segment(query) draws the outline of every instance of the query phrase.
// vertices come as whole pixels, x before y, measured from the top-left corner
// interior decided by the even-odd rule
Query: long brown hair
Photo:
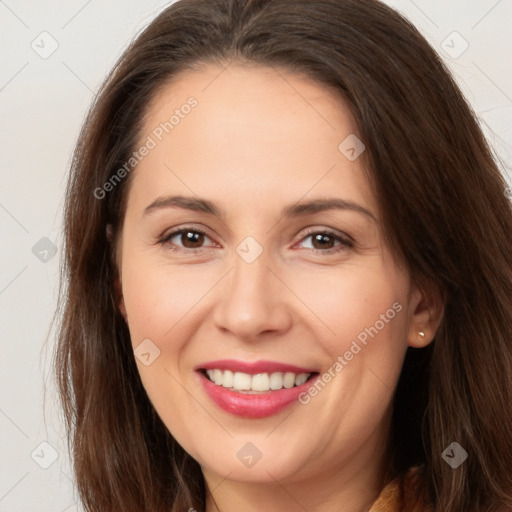
[[[408,349],[395,397],[390,457],[390,477],[403,475],[411,465],[423,465],[421,487],[437,512],[490,511],[512,506],[512,213],[503,179],[473,113],[439,57],[409,21],[377,0],[181,0],[168,7],[132,42],[102,86],[86,118],[74,154],[65,203],[65,259],[63,268],[58,347],[55,363],[79,493],[87,512],[204,510],[206,490],[200,467],[171,436],[150,402],[139,378],[128,330],[117,306],[115,246],[108,243],[105,226],[112,224],[114,242],[122,226],[128,179],[121,180],[99,199],[97,191],[129,160],[139,136],[146,108],[158,89],[185,70],[201,63],[247,62],[290,70],[337,89],[349,103],[367,148],[371,182],[380,207],[387,241],[416,282],[438,291],[445,299],[445,315],[433,342],[426,349]],[[468,459],[455,470],[443,460],[442,452],[454,441],[467,451]]]

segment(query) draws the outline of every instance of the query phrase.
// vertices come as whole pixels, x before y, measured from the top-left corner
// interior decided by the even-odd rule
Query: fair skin
[[[141,142],[192,95],[199,104],[139,163],[132,177],[119,248],[121,310],[126,318],[134,348],[147,338],[159,348],[160,356],[148,367],[136,361],[148,396],[172,435],[200,464],[209,490],[207,511],[329,511],[367,512],[383,487],[384,450],[389,434],[391,402],[407,346],[423,347],[432,340],[442,312],[411,281],[407,271],[393,260],[390,249],[384,243],[378,208],[364,171],[364,155],[350,162],[337,147],[350,134],[360,134],[346,103],[318,83],[281,70],[232,63],[225,69],[214,64],[182,73],[173,83],[165,85],[148,108],[141,134]],[[222,359],[269,360],[327,371],[365,328],[370,327],[397,302],[403,307],[307,405],[296,402],[280,413],[257,419],[240,417],[219,408],[202,389],[195,367],[201,362]],[[171,206],[144,210],[157,199],[171,195],[205,199],[217,205],[223,217]],[[335,209],[281,217],[286,206],[322,198],[340,198],[361,208]],[[235,249],[249,235],[264,249],[257,259],[248,264]],[[164,244],[158,240],[179,228],[200,229],[207,234],[194,245],[178,234]],[[263,455],[251,468],[242,463],[236,453],[250,441]],[[321,246],[305,229],[314,228],[314,233],[331,232]]]

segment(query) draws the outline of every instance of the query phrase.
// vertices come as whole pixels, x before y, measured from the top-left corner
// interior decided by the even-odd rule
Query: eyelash
[[[354,242],[348,238],[350,237],[344,238],[328,229],[319,230],[317,229],[311,228],[304,234],[300,241],[304,241],[305,239],[317,234],[327,235],[333,238],[340,243],[338,246],[323,250],[313,248],[309,250],[316,254],[332,254],[354,247]],[[203,235],[208,238],[210,238],[205,231],[197,228],[185,227],[165,235],[157,241],[163,246],[167,245],[172,251],[197,254],[197,253],[205,249],[205,247],[195,248],[182,248],[170,243],[170,240],[178,235],[190,232]]]

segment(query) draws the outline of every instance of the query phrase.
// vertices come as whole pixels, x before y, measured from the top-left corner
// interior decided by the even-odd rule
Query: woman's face
[[[133,173],[120,245],[121,308],[126,314],[139,371],[148,396],[172,435],[201,465],[206,476],[242,481],[282,483],[348,471],[370,470],[382,463],[384,445],[389,433],[390,405],[408,344],[419,346],[431,336],[418,337],[417,331],[424,329],[421,294],[412,286],[407,272],[398,267],[384,241],[377,203],[364,172],[364,151],[356,125],[347,105],[332,92],[316,82],[270,68],[232,64],[225,68],[213,65],[181,74],[178,80],[165,86],[148,108],[139,143],[147,148]]]

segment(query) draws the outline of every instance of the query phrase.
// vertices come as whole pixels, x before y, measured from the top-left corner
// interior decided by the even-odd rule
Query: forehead
[[[277,142],[289,140],[293,134],[297,139],[312,141],[316,138],[332,136],[337,132],[357,132],[356,122],[340,91],[306,77],[295,74],[280,68],[232,63],[227,65],[204,64],[195,69],[186,70],[160,88],[147,108],[143,132],[150,132],[156,123],[169,120],[173,112],[178,112],[192,96],[199,105],[193,111],[192,122],[198,137],[203,137],[205,142],[225,133],[234,126],[243,130],[240,136],[252,134],[278,138]],[[173,137],[187,129],[184,122],[180,130],[172,130]],[[254,139],[254,147],[263,138]],[[301,124],[307,122],[307,128]]]
[[[155,145],[137,166],[132,185],[148,200],[150,196],[178,191],[204,196],[229,197],[232,205],[236,205],[238,196],[241,204],[249,206],[248,200],[258,196],[268,204],[271,200],[296,201],[307,193],[348,195],[371,206],[374,202],[370,192],[364,168],[364,157],[351,162],[338,147],[348,137],[357,136],[359,132],[352,113],[340,94],[333,89],[310,79],[276,68],[232,63],[226,66],[210,64],[186,71],[160,88],[146,111],[139,141],[141,145],[150,138]]]

